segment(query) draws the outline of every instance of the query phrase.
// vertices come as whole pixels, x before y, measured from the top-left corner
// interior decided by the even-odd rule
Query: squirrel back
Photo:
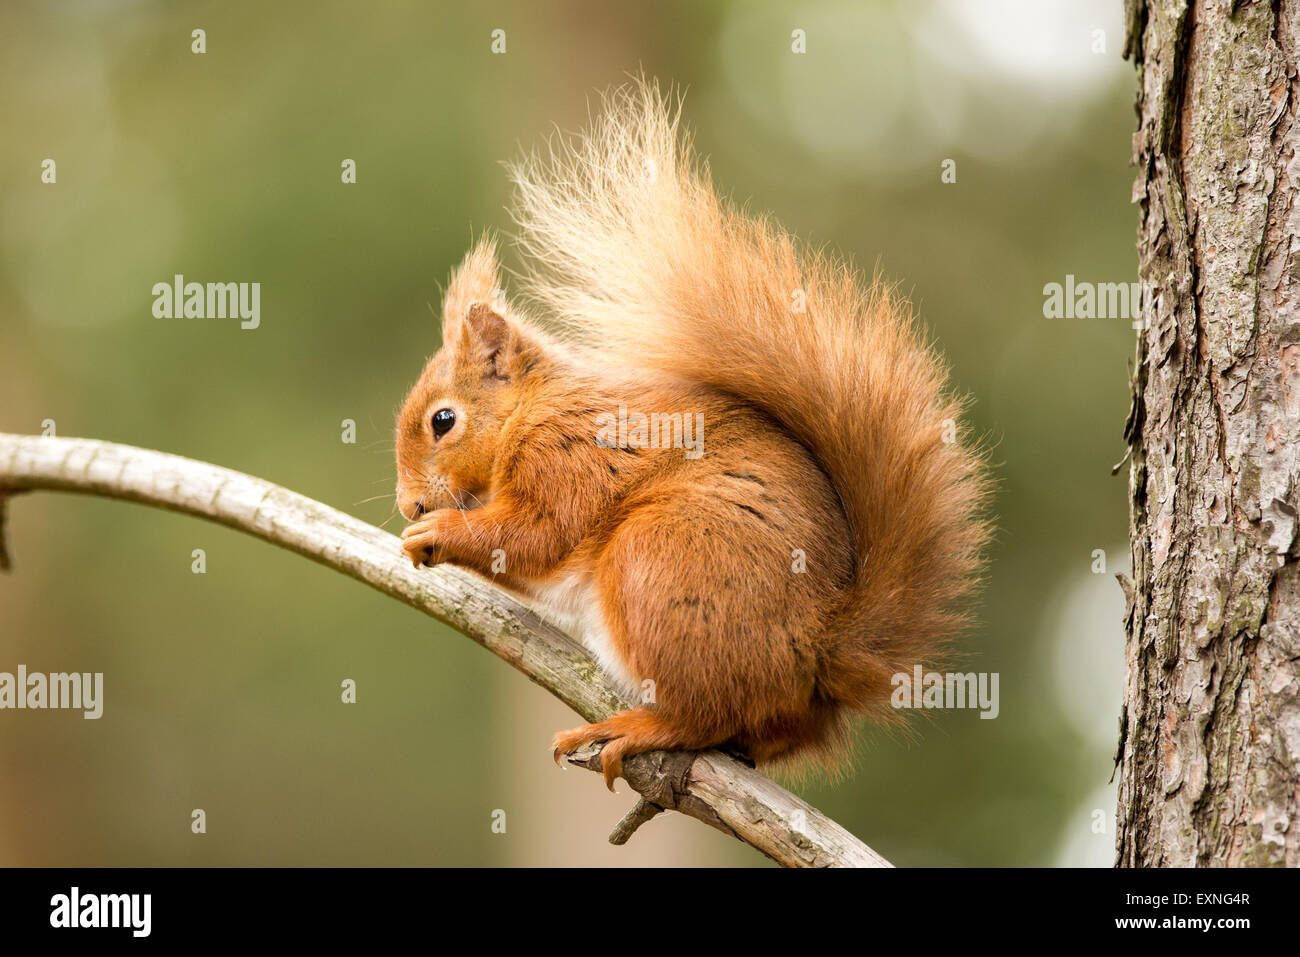
[[[720,200],[679,125],[680,101],[673,110],[656,87],[643,80],[611,93],[593,129],[544,155],[512,165],[521,248],[534,267],[524,278],[530,296],[560,321],[570,341],[609,364],[674,376],[711,387],[765,411],[802,444],[829,478],[847,519],[854,560],[853,580],[831,626],[821,690],[840,704],[888,720],[898,715],[888,704],[893,674],[941,663],[946,642],[966,623],[961,606],[976,580],[991,527],[982,514],[990,488],[981,454],[963,441],[958,425],[963,403],[947,391],[945,366],[919,332],[907,304],[877,278],[864,286],[851,266],[824,253],[804,249],[769,219],[738,211]]]

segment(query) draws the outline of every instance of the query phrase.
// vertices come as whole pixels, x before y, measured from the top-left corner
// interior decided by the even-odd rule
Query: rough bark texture
[[[580,645],[499,589],[469,573],[450,566],[414,569],[402,552],[398,538],[311,499],[246,474],[160,452],[93,440],[0,434],[0,570],[9,566],[4,537],[5,508],[13,494],[40,489],[90,493],[165,508],[211,520],[259,537],[342,572],[463,632],[566,703],[586,720],[597,723],[626,705]],[[786,867],[888,867],[892,865],[842,827],[758,771],[719,751],[639,754],[624,760],[624,779],[653,806],[680,811],[750,845]],[[613,836],[621,844],[649,815],[645,807],[620,825]],[[600,770],[598,746],[575,754],[572,763]]]
[[[1138,70],[1135,202],[1140,203],[1139,274],[1146,286],[1129,424],[1133,582],[1128,584],[1127,688],[1119,751],[1118,863],[1125,866],[1300,865],[1300,578],[1297,569],[1297,441],[1300,437],[1300,126],[1297,115],[1300,2],[1127,0],[1128,54]]]

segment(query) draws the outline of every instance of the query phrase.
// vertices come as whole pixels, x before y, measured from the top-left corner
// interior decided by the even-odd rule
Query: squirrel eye
[[[455,414],[451,409],[446,408],[438,410],[432,417],[431,426],[435,439],[441,438],[446,434],[454,427],[456,420]]]

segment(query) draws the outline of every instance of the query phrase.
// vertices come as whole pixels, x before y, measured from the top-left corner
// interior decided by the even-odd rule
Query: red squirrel
[[[762,764],[807,758],[833,764],[845,751],[854,712],[890,722],[891,676],[935,663],[967,618],[961,606],[977,579],[991,526],[983,513],[989,487],[984,456],[958,430],[962,401],[949,393],[945,368],[895,291],[830,255],[806,249],[769,219],[738,210],[719,198],[680,123],[681,108],[644,79],[609,94],[591,129],[511,166],[528,309],[550,320],[545,327],[503,296],[494,243],[481,240],[455,272],[445,295],[442,344],[405,400],[397,421],[397,504],[406,520],[403,548],[416,566],[447,562],[474,571],[521,595],[580,639],[629,699],[646,703],[554,737],[554,756],[600,741],[605,782],[612,787],[625,757],[645,751],[728,747]]]

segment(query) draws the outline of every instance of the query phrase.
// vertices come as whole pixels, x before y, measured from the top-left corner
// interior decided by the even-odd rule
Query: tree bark
[[[1246,1],[1126,0],[1127,53],[1138,68],[1135,201],[1140,205],[1139,270],[1145,289],[1129,420],[1132,582],[1127,582],[1126,704],[1121,719],[1117,859],[1119,866],[1300,865],[1300,574],[1297,570],[1297,439],[1300,435],[1300,132],[1297,116],[1300,0]]]

